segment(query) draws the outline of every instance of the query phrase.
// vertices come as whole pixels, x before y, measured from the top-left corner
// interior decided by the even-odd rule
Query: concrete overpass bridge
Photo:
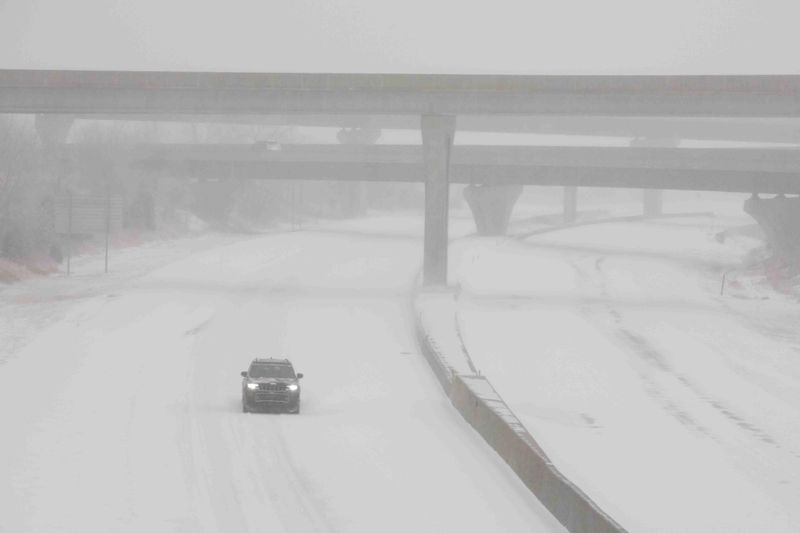
[[[424,278],[426,284],[446,283],[448,186],[458,167],[453,147],[457,116],[606,118],[612,120],[693,119],[770,121],[774,124],[800,117],[800,76],[468,76],[336,74],[263,74],[152,72],[5,71],[0,71],[0,113],[29,113],[55,115],[140,116],[213,115],[310,115],[403,116],[418,120],[422,138],[418,163],[404,163],[424,177],[426,194]],[[517,164],[482,166],[480,162],[464,163],[460,173],[480,173],[483,181],[497,168],[507,168],[507,183],[517,183],[527,175],[550,168],[551,180],[572,174],[575,184],[585,184],[586,167],[520,164],[521,155],[516,155]],[[681,173],[686,188],[703,173],[716,172],[719,184],[729,179],[734,170],[689,169],[657,168],[650,178],[653,182],[666,182],[671,175],[676,185]],[[631,182],[644,173],[643,168],[594,165],[588,165],[598,180],[626,174]],[[790,192],[791,179],[778,180],[773,176],[774,191]],[[742,187],[766,186],[763,179],[738,177]],[[227,165],[266,165],[270,162],[223,163]],[[57,123],[51,129],[57,133],[61,128]]]
[[[800,118],[647,117],[579,116],[544,115],[529,116],[497,115],[458,115],[457,131],[464,132],[500,133],[657,139],[678,139],[759,143],[777,143],[800,144]],[[412,115],[204,115],[177,114],[137,115],[87,114],[73,115],[76,120],[110,121],[137,120],[151,122],[181,122],[286,127],[321,127],[342,129],[383,130],[420,130],[419,118]]]
[[[368,74],[276,74],[199,72],[57,71],[0,70],[0,113],[163,114],[351,114],[426,115],[541,115],[651,117],[798,117],[800,113],[800,76],[533,76]]]
[[[499,146],[458,145],[451,148],[449,176],[450,183],[481,185],[543,185],[657,189],[800,194],[800,148],[708,148],[704,149],[603,147]],[[63,159],[110,157],[119,164],[166,170],[178,175],[220,179],[284,179],[424,182],[425,170],[422,147],[414,145],[379,145],[287,144],[271,147],[259,144],[123,144],[61,144],[58,156]]]

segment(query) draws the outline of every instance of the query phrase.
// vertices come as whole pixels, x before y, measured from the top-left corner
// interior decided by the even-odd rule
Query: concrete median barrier
[[[460,365],[448,363],[448,356],[427,329],[423,315],[415,304],[414,311],[416,332],[420,348],[456,409],[512,469],[529,489],[561,523],[572,533],[618,533],[626,530],[608,515],[555,467],[533,437],[502,399],[486,377],[474,374],[465,374],[454,369]]]

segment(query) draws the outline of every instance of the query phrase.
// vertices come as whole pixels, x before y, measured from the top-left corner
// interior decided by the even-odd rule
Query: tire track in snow
[[[604,271],[605,257],[588,256],[593,259],[594,273],[590,272],[570,253],[568,260],[580,279],[589,285],[589,290],[599,292],[605,302],[601,307],[610,318],[611,323],[621,339],[644,361],[652,368],[672,378],[683,386],[685,390],[715,410],[718,414],[743,431],[762,442],[778,449],[785,449],[767,431],[737,414],[721,400],[712,397],[688,377],[678,371],[668,362],[668,358],[645,337],[625,326],[625,312],[613,306],[613,299],[609,293],[606,281],[607,277]],[[717,442],[721,442],[710,431],[672,401],[668,399],[666,391],[647,373],[639,372],[640,376],[648,383],[648,392],[661,403],[670,414],[683,424],[712,438]],[[597,306],[584,305],[585,314],[590,316],[596,313]],[[602,320],[607,324],[610,320]]]
[[[318,497],[312,482],[297,465],[286,439],[282,418],[293,415],[273,414],[261,414],[251,413],[247,418],[251,420],[255,418],[268,418],[268,425],[261,426],[255,436],[259,450],[270,450],[273,454],[273,459],[284,482],[278,489],[272,483],[267,491],[271,500],[276,503],[276,509],[286,531],[309,533],[336,533],[333,523],[324,501]],[[260,472],[274,471],[266,462],[262,454],[256,454]],[[286,504],[287,499],[291,500],[291,504]],[[269,431],[264,431],[263,427],[268,427]],[[288,487],[289,491],[281,490]]]
[[[286,296],[271,300],[267,314],[263,306],[263,294],[258,291],[233,291],[217,303],[217,318],[200,323],[183,334],[193,336],[197,347],[195,369],[198,379],[194,381],[195,397],[214,401],[225,406],[221,411],[210,413],[203,409],[197,409],[196,429],[199,458],[200,471],[207,472],[203,490],[210,492],[220,530],[239,531],[272,531],[330,533],[335,531],[329,524],[323,504],[310,493],[311,487],[295,464],[285,439],[280,415],[241,413],[238,394],[238,381],[220,380],[218,374],[219,363],[216,359],[230,351],[226,337],[236,331],[257,332],[258,316],[276,332],[271,338],[280,345],[288,311]],[[283,254],[269,264],[288,259],[293,254]],[[223,469],[214,468],[224,456]],[[267,352],[275,352],[276,348],[265,347]]]
[[[211,449],[201,419],[204,415],[204,410],[199,407],[194,399],[205,393],[207,388],[197,371],[197,360],[204,356],[198,349],[199,339],[207,329],[213,328],[215,316],[184,333],[195,336],[191,360],[186,378],[186,390],[189,391],[184,399],[183,416],[178,416],[178,423],[182,429],[181,433],[187,437],[179,442],[182,450],[181,457],[183,462],[185,479],[192,499],[192,504],[198,516],[198,523],[202,525],[204,531],[218,531],[226,529],[241,531],[250,531],[240,506],[235,507],[241,511],[233,514],[229,511],[230,506],[224,506],[220,498],[215,496],[215,488],[223,485],[215,482],[215,476],[213,466],[209,461]]]
[[[721,416],[747,434],[763,443],[788,453],[796,458],[800,458],[800,453],[781,445],[776,438],[756,423],[737,413],[723,401],[708,394],[697,384],[670,366],[662,353],[646,339],[625,326],[623,311],[614,307],[606,283],[607,277],[603,269],[608,256],[598,255],[599,250],[555,243],[548,244],[523,242],[526,238],[542,234],[547,234],[577,226],[622,221],[633,222],[643,220],[641,216],[613,218],[601,221],[588,221],[582,224],[552,228],[544,228],[513,236],[516,243],[552,250],[559,250],[575,271],[588,290],[582,290],[581,295],[585,296],[588,291],[601,294],[599,299],[584,298],[581,307],[585,315],[596,317],[596,310],[599,305],[611,319],[611,323],[623,340],[638,354],[653,367],[672,377],[694,396],[716,411]],[[671,400],[667,399],[665,392],[647,373],[638,372],[647,385],[646,390],[655,399],[674,417],[683,424],[694,429],[719,442],[707,429]],[[736,316],[754,330],[763,333],[767,330],[768,336],[781,338],[794,344],[800,342],[796,330],[790,331],[757,321],[729,305],[724,305],[725,312]],[[685,257],[678,262],[690,266],[717,269],[730,265],[716,261],[700,261],[692,257]],[[582,260],[593,260],[593,272],[581,264]],[[652,257],[671,258],[663,254],[656,254]],[[794,346],[795,351],[800,352],[800,346]],[[604,325],[608,325],[608,320],[602,320]],[[637,255],[632,250],[630,255]],[[694,217],[698,214],[687,214]]]

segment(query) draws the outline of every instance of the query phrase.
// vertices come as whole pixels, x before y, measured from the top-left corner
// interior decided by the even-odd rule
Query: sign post
[[[68,241],[67,252],[67,275],[71,274],[71,258],[74,238],[78,236],[94,236],[104,238],[105,244],[105,272],[108,272],[110,238],[110,233],[122,227],[122,219],[123,203],[121,198],[112,196],[109,185],[104,196],[80,195],[73,194],[71,190],[63,197],[59,198],[56,204],[55,226],[58,234],[65,235]]]
[[[110,191],[110,186],[107,185],[106,192],[106,206],[105,229],[105,268],[104,270],[107,275],[108,272],[109,241],[110,227],[110,214],[111,210]]]
[[[71,269],[72,238],[72,227],[73,205],[73,198],[71,189],[68,193],[68,218],[67,241],[68,254],[67,257],[67,275],[70,275]]]

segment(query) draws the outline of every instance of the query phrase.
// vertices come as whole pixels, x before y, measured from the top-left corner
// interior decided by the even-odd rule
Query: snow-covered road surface
[[[700,217],[593,225],[542,234],[519,242],[507,239],[477,239],[456,244],[451,275],[462,285],[458,319],[474,363],[486,375],[561,470],[619,522],[632,531],[799,531],[800,525],[800,310],[796,302],[773,293],[769,299],[733,290],[719,298],[721,274],[740,265],[745,254],[759,243],[742,237],[719,242],[715,237],[722,228],[749,223],[742,216],[731,219]]]
[[[0,336],[17,336],[0,365],[0,532],[313,531],[558,531],[562,529],[507,467],[451,407],[417,349],[409,325],[407,292],[420,264],[421,242],[415,238],[303,232],[254,238],[191,254],[137,276],[121,276],[113,284],[87,274],[81,281],[95,290],[59,300],[57,314],[47,307],[60,279],[28,281],[0,293],[4,308]],[[301,415],[241,414],[239,373],[253,357],[286,354],[304,374]],[[24,308],[8,300],[27,297]],[[124,272],[126,264],[117,260],[115,270]],[[36,326],[23,328],[27,316]]]

